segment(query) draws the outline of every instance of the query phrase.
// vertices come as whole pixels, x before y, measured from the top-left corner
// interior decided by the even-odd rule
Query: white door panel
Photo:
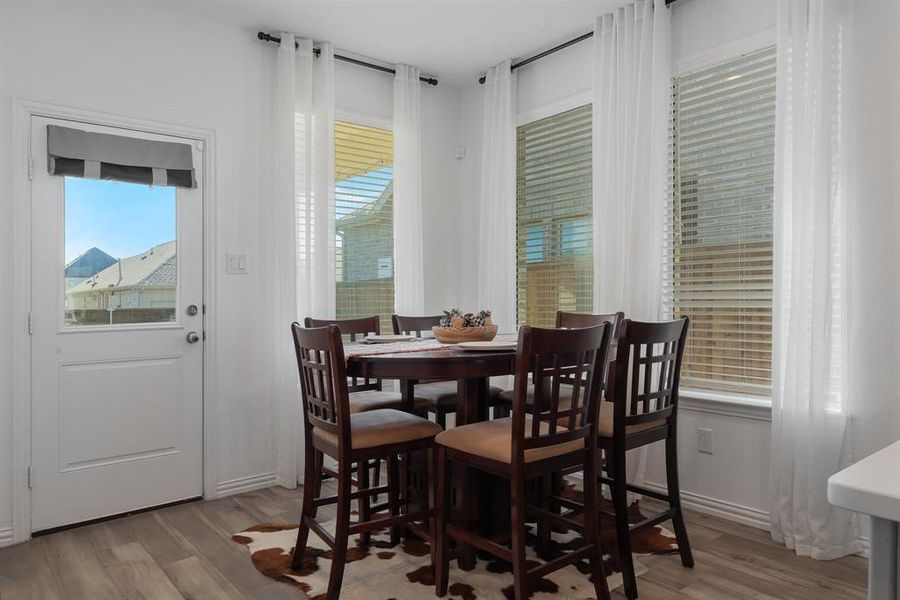
[[[35,165],[32,186],[32,314],[34,323],[32,345],[32,530],[37,531],[200,496],[202,492],[202,422],[203,314],[188,315],[187,305],[202,306],[202,194],[200,189],[162,188],[48,175],[46,164],[46,125],[53,123],[84,130],[187,143],[191,141],[86,124],[32,117],[31,154]],[[193,150],[197,181],[202,181],[200,151]],[[92,260],[77,260],[67,254],[79,247]],[[202,332],[198,344],[186,341],[188,331]],[[95,261],[94,245],[109,256]]]

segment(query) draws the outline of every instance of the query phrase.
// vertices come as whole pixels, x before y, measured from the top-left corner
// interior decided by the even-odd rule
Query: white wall
[[[274,46],[256,41],[255,32],[148,2],[0,2],[0,183],[0,280],[9,282],[12,270],[10,158],[14,142],[10,133],[12,96],[132,117],[214,130],[216,135],[215,196],[218,251],[211,266],[219,271],[216,295],[218,363],[215,374],[218,437],[217,480],[233,486],[243,481],[268,481],[275,469],[274,429],[269,367],[273,326],[265,320],[266,289],[271,289],[272,279],[265,269],[273,218],[264,201],[268,185],[262,159],[269,137],[265,130],[270,112]],[[432,311],[449,304],[459,285],[456,223],[458,203],[459,163],[452,157],[459,131],[459,90],[444,85],[434,88],[423,86],[423,178],[425,195],[427,308]],[[5,543],[11,518],[11,353],[8,331],[21,325],[24,314],[11,314],[9,286],[1,286],[0,297],[0,544]],[[338,109],[389,119],[391,112],[391,76],[339,62],[335,72]],[[250,260],[249,275],[225,275],[223,259],[225,251],[247,252]],[[24,476],[19,465],[14,476]]]
[[[705,401],[684,399],[679,422],[680,483],[687,504],[706,510],[719,510],[753,525],[767,526],[770,411],[760,407],[728,406]],[[673,62],[675,66],[700,58],[707,60],[735,42],[775,28],[775,0],[679,0],[672,8]],[[577,106],[591,91],[591,41],[585,41],[517,70],[517,107],[520,123]],[[462,134],[468,155],[462,166],[461,201],[469,213],[477,207],[482,110],[481,89],[475,78],[462,95]],[[645,480],[650,484],[665,485],[663,448],[658,444],[648,452]],[[465,262],[477,261],[477,229],[473,231],[462,230],[460,245]],[[713,429],[714,455],[698,454],[696,439],[698,427]],[[462,270],[460,288],[473,291],[477,282],[477,271]],[[474,300],[473,293],[464,302],[468,307]],[[585,31],[592,25],[586,22]]]
[[[259,291],[270,285],[258,258],[263,255],[260,231],[260,123],[266,113],[270,49],[238,29],[147,3],[3,3],[0,7],[0,61],[2,65],[2,125],[4,149],[9,153],[11,116],[11,96],[15,96],[101,112],[215,130],[217,140],[215,194],[219,251],[211,268],[221,269],[211,309],[217,313],[220,326],[213,334],[218,348],[217,395],[218,456],[214,457],[220,482],[274,472],[272,408],[268,392],[265,352],[271,345],[261,332],[268,331],[263,311],[248,311],[245,307],[259,305]],[[8,385],[0,397],[0,432],[4,471],[0,471],[0,528],[10,522],[9,421],[11,400]],[[247,252],[251,258],[249,276],[224,275],[222,256],[226,250]],[[3,219],[5,228],[0,252],[7,261],[11,257],[9,220]],[[25,315],[9,313],[9,296],[4,293],[2,314],[18,325]],[[11,175],[9,155],[2,161],[2,181],[9,182]],[[9,183],[2,190],[5,211],[11,202]],[[16,478],[24,465],[17,465]],[[12,350],[4,343],[4,354]]]

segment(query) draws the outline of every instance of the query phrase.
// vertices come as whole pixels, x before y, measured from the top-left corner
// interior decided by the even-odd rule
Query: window
[[[667,265],[664,302],[671,315],[689,315],[692,321],[682,371],[683,387],[757,395],[771,394],[775,94],[776,48],[770,47],[712,67],[678,77],[674,82],[673,159],[668,224]]]
[[[587,105],[520,126],[517,130],[517,323],[544,326],[554,326],[556,311],[590,312],[593,306],[592,205],[592,105]]]
[[[171,322],[176,320],[177,279],[176,230],[176,188],[66,176],[64,180],[65,262],[63,275],[65,300],[64,322],[66,327]]]
[[[346,122],[336,122],[335,126],[336,294],[336,316],[340,319],[374,315],[381,315],[383,331],[391,331],[390,318],[394,310],[393,249],[393,133],[389,130]]]

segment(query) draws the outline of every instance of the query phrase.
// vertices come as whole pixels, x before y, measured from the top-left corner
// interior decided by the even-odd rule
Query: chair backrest
[[[324,327],[330,325],[335,325],[339,328],[342,335],[347,336],[351,342],[358,341],[358,336],[364,337],[369,334],[380,334],[380,318],[376,315],[351,319],[315,319],[307,316],[304,321],[305,328],[313,328]]]
[[[611,314],[602,314],[598,315],[557,311],[556,316],[556,328],[579,328],[592,327],[604,323],[609,323],[612,327],[612,339],[614,340],[625,317],[623,312],[619,312]]]
[[[341,332],[337,326],[331,325],[315,328],[303,328],[296,322],[291,324],[301,384],[301,393],[306,435],[311,435],[312,427],[318,427],[325,431],[338,435],[339,446],[346,446],[345,451],[350,447],[350,436],[349,400],[346,373],[346,368]]]
[[[524,326],[520,328],[517,348],[512,423],[512,461],[522,461],[526,450],[564,443],[593,436],[593,425],[597,423],[603,375],[611,329],[607,322],[593,327],[573,329],[546,329]],[[568,408],[560,407],[560,384],[570,384],[571,402]],[[526,401],[530,375],[534,384],[533,404],[529,412]],[[526,411],[532,414],[530,425],[526,421]],[[526,438],[526,425],[531,428]]]
[[[625,320],[617,345],[614,373],[609,378],[610,391],[606,397],[614,402],[614,435],[624,435],[625,427],[671,417],[674,413],[677,405],[682,359],[690,319],[684,317],[678,320],[663,322],[642,322]]]
[[[317,319],[306,317],[303,324],[307,328],[318,328],[333,325],[338,327],[342,336],[346,336],[351,342],[355,342],[369,334],[380,334],[380,318],[376,315],[351,319]],[[348,385],[349,392],[372,390],[382,391],[382,381],[368,378],[350,377]]]
[[[431,333],[432,327],[440,325],[441,316],[402,316],[395,313],[392,317],[393,334],[415,335],[418,339],[422,337],[423,332],[427,333]]]
[[[616,352],[616,341],[619,335],[625,319],[624,313],[620,311],[612,314],[599,314],[599,315],[579,313],[573,313],[561,311],[557,311],[556,316],[556,328],[578,328],[591,327],[605,323],[610,324],[611,328],[610,345],[607,354],[607,371],[611,366],[615,360]],[[606,386],[607,374],[605,371],[604,376],[604,387]]]

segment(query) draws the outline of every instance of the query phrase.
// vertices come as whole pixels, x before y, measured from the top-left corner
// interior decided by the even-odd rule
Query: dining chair
[[[431,455],[435,437],[442,429],[427,419],[395,409],[378,409],[355,413],[351,412],[341,329],[334,325],[317,328],[303,328],[295,322],[292,329],[301,383],[306,460],[301,515],[291,566],[295,571],[302,568],[310,530],[314,532],[332,549],[333,557],[326,596],[326,600],[336,600],[339,596],[347,554],[348,536],[390,528],[392,545],[399,542],[400,527],[405,527],[427,541],[431,541],[430,520],[433,515],[432,506],[402,515],[401,506],[398,457],[403,454],[425,451],[429,453],[428,465],[433,465]],[[388,460],[388,485],[361,485],[353,492],[352,473],[354,464],[366,464],[372,461]],[[350,521],[351,500],[387,492],[390,516],[361,515],[356,523]],[[321,496],[324,455],[337,461],[337,495]],[[338,505],[334,534],[329,533],[316,519],[318,508],[331,504]]]
[[[446,416],[456,412],[457,402],[457,380],[420,380],[411,382],[414,386],[414,395],[427,401],[427,410],[434,414],[436,422],[443,428],[447,427]],[[402,316],[395,313],[392,317],[393,333],[399,335],[411,335],[419,338],[423,337],[423,333],[430,333],[432,328],[440,324],[441,316]],[[503,407],[503,402],[498,402],[501,389],[495,386],[489,386],[489,407]]]
[[[434,530],[436,594],[443,597],[448,589],[451,539],[458,545],[454,553],[461,555],[473,548],[492,554],[513,564],[515,600],[524,600],[535,582],[557,570],[588,559],[597,599],[609,598],[599,538],[598,457],[596,428],[603,374],[611,328],[605,323],[592,328],[565,330],[522,327],[519,332],[515,369],[515,393],[511,417],[470,424],[444,431],[435,438],[437,457],[437,476],[434,481],[435,515]],[[447,478],[449,460],[508,479],[511,495],[511,544],[509,548],[448,521],[450,494]],[[579,523],[570,518],[571,513],[556,514],[526,503],[526,480],[555,472],[574,465],[581,465],[584,478],[584,521]],[[580,532],[586,541],[583,546],[537,566],[526,562],[526,514]],[[560,405],[560,385],[564,379],[574,382],[568,409]],[[536,409],[528,415],[526,402],[529,374],[535,382]],[[462,501],[475,502],[470,496]]]
[[[364,377],[349,377],[347,382],[350,399],[349,405],[351,414],[381,409],[407,410],[406,405],[401,392],[385,391],[381,380]],[[380,318],[376,315],[350,319],[316,319],[306,316],[304,323],[305,328],[322,327],[333,325],[338,327],[342,335],[353,343],[370,334],[380,334]],[[354,483],[364,487],[368,486],[370,479],[379,484],[381,477],[381,461],[374,461],[374,464],[358,464],[357,469],[357,477]],[[358,500],[358,506],[361,518],[368,518],[373,509],[372,502],[378,502],[378,495],[371,497],[363,497]],[[425,398],[414,395],[412,413],[425,416],[429,403]],[[365,543],[369,542],[370,534],[364,534],[362,538]]]
[[[615,361],[608,375],[606,401],[601,402],[597,445],[604,455],[606,476],[601,476],[601,481],[610,487],[613,502],[619,557],[622,567],[625,594],[630,599],[637,598],[637,588],[631,549],[631,535],[638,530],[672,519],[682,566],[692,567],[694,563],[682,512],[678,478],[677,447],[677,411],[681,365],[690,319],[684,318],[666,322],[642,322],[625,320],[617,344]],[[629,483],[626,479],[626,452],[665,439],[667,494]],[[668,503],[668,508],[635,524],[629,523],[627,494],[629,490]]]
[[[578,328],[593,327],[605,323],[611,324],[610,351],[608,355],[611,360],[614,356],[615,343],[621,324],[624,320],[624,313],[620,311],[616,313],[599,315],[556,311],[555,328]],[[506,389],[499,394],[499,399],[510,407],[513,403],[514,389]],[[530,412],[534,399],[534,391],[533,386],[529,386],[526,398],[526,407]],[[570,398],[568,385],[561,392],[561,402],[565,405]]]

